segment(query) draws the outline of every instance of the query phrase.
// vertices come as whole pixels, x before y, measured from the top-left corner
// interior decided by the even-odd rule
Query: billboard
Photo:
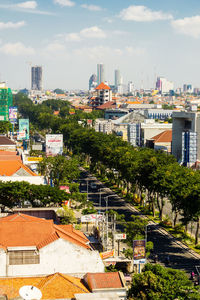
[[[18,137],[19,135],[18,139],[20,140],[24,140],[22,139],[28,140],[29,138],[29,119],[19,119],[19,134]]]
[[[101,252],[100,255],[101,259],[104,259],[112,257],[116,254],[115,253],[114,248],[113,250],[104,252]]]
[[[16,124],[17,122],[17,116],[18,108],[16,107],[9,107],[9,120],[12,124]]]
[[[115,234],[114,236],[116,241],[117,240],[125,240],[127,236],[125,235],[127,234],[121,233],[119,234]]]
[[[104,218],[102,214],[88,214],[90,215],[85,215],[81,216],[81,222],[83,223],[87,223],[99,221],[103,221]]]
[[[63,149],[63,135],[61,134],[47,134],[46,137],[46,154],[47,156],[51,156],[62,155]]]
[[[134,264],[138,264],[145,263],[146,261],[146,241],[144,240],[134,240],[133,243],[133,256]]]

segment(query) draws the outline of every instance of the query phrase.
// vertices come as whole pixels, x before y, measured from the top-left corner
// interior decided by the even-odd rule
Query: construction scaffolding
[[[12,92],[10,88],[3,86],[5,87],[0,87],[0,121],[8,121],[9,119],[9,107],[13,105],[13,101]]]

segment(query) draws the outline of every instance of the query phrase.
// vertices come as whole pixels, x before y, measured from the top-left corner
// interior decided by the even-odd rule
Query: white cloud
[[[95,5],[82,4],[81,7],[87,9],[91,11],[100,11],[103,9],[99,6]]]
[[[51,53],[63,51],[65,51],[65,46],[62,44],[57,42],[53,42],[53,43],[48,44],[45,50],[46,51],[50,52]]]
[[[21,42],[17,42],[15,43],[7,43],[0,47],[0,52],[1,52],[7,55],[18,56],[23,55],[32,55],[36,52],[35,51],[32,47],[27,47],[23,44]]]
[[[103,30],[96,26],[92,26],[94,27],[85,28],[80,31],[81,32],[75,33],[70,33],[65,36],[66,41],[71,41],[78,42],[84,39],[93,38],[102,39],[100,38],[105,38],[106,36],[105,32]]]
[[[71,33],[67,34],[65,39],[67,40],[65,41],[73,41],[78,42],[76,41],[81,41],[81,37],[80,37],[79,33]]]
[[[35,9],[37,6],[37,2],[35,1],[25,1],[27,2],[23,2],[16,4],[16,7],[27,9]]]
[[[58,4],[62,6],[66,6],[71,7],[75,5],[75,2],[74,2],[70,0],[54,0],[54,3]]]
[[[122,10],[120,13],[119,17],[123,20],[141,22],[149,22],[159,20],[166,20],[171,19],[173,18],[171,14],[167,14],[162,12],[163,11],[153,11],[150,9],[144,6],[138,6],[132,5],[127,8]]]
[[[106,36],[105,32],[103,30],[96,26],[94,26],[92,27],[86,28],[80,31],[80,35],[83,37],[88,38],[105,38]]]
[[[107,46],[97,46],[95,47],[85,47],[77,49],[74,52],[75,55],[82,57],[88,57],[88,58],[96,61],[99,60],[104,60],[106,56],[107,57],[116,59],[116,57],[126,57],[127,55],[129,56],[136,57],[144,55],[146,52],[144,48],[134,47],[136,48],[130,47],[118,48],[114,48]]]
[[[27,2],[23,2],[15,4],[0,4],[0,8],[12,10],[17,11],[21,11],[25,13],[28,13],[42,15],[54,15],[56,14],[51,12],[39,10],[36,9],[37,5],[37,2],[35,1],[25,1]]]
[[[198,15],[196,16],[190,17],[186,17],[182,19],[174,20],[171,21],[171,24],[174,29],[179,33],[191,36],[195,38],[199,38],[200,36],[200,16]]]
[[[25,22],[23,21],[21,21],[19,22],[14,23],[12,22],[3,23],[5,22],[0,22],[0,30],[7,29],[16,29],[24,26],[25,24]]]

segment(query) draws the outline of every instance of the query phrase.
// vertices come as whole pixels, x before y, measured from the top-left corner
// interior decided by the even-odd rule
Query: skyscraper
[[[100,83],[105,81],[105,77],[104,64],[97,64],[97,85],[101,84]]]
[[[120,85],[122,84],[121,75],[120,76],[120,71],[121,70],[117,69],[115,71],[115,88],[116,88]]]
[[[96,87],[97,85],[97,78],[96,74],[92,74],[89,80],[89,90],[90,90]]]
[[[31,89],[34,90],[40,90],[41,92],[42,88],[42,67],[40,66],[33,66],[31,69]]]

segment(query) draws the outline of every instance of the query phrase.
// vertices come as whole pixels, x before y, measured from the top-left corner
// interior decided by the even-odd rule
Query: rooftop
[[[39,249],[46,246],[51,243],[60,238],[84,248],[91,249],[88,243],[88,239],[79,231],[74,229],[72,225],[55,225],[52,220],[47,220],[35,217],[20,213],[1,218],[0,219],[0,248],[6,249],[9,247],[23,247],[34,246]]]
[[[74,294],[89,293],[86,287],[81,283],[81,279],[59,273],[56,273],[51,275],[38,277],[28,277],[0,278],[0,295],[6,294],[8,299],[16,298],[19,297],[19,290],[22,286],[27,285],[31,285],[39,288],[42,293],[42,299],[69,299],[74,298]]]
[[[84,279],[87,283],[90,290],[92,291],[96,289],[100,289],[117,288],[122,288],[124,287],[122,282],[120,276],[119,272],[109,272],[107,273],[87,273],[84,277]]]
[[[7,159],[5,156],[2,160],[0,155],[0,176],[11,176],[15,175],[22,176],[38,176],[33,172],[19,160],[16,160],[16,158],[11,159],[12,156]]]
[[[16,145],[16,143],[8,138],[9,137],[3,136],[0,135],[0,145],[9,145],[7,146],[12,145]]]
[[[167,130],[165,131],[164,131],[161,133],[151,138],[151,140],[154,140],[154,142],[159,143],[165,143],[170,142],[168,143],[172,142],[172,130]]]
[[[105,82],[102,82],[94,89],[99,90],[110,90],[111,88],[107,85],[103,83]]]

